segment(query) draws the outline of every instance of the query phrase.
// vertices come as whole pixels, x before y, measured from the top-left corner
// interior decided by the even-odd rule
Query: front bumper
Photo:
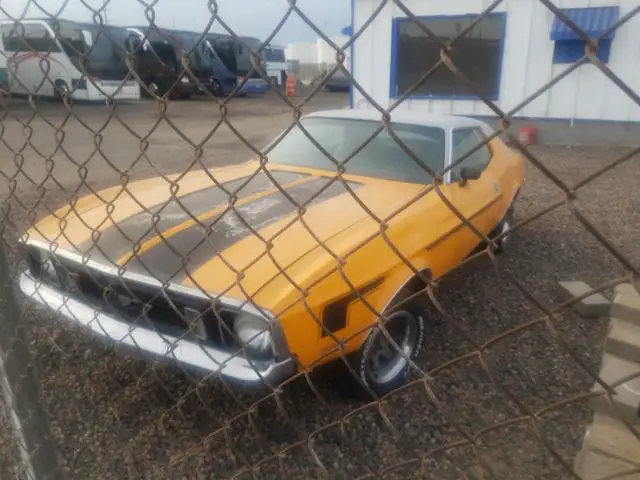
[[[180,96],[183,95],[194,95],[200,92],[200,88],[196,82],[191,81],[189,82],[178,82],[175,86],[174,93]]]
[[[30,274],[23,272],[20,278],[20,289],[28,297],[62,315],[73,323],[86,328],[114,343],[137,349],[163,359],[187,365],[209,373],[219,374],[224,377],[252,387],[275,386],[294,374],[295,368],[292,359],[276,362],[252,362],[243,357],[215,348],[182,338],[177,338],[122,321],[72,297],[56,288],[35,280]]]
[[[242,95],[251,94],[264,94],[268,92],[269,88],[269,84],[263,79],[249,79],[240,89],[238,93]]]

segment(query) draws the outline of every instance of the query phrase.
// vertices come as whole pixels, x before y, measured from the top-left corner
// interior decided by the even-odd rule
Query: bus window
[[[10,52],[23,51],[48,52],[59,52],[60,50],[55,40],[50,34],[47,28],[43,24],[29,23],[24,24],[7,24],[2,26],[2,30],[3,42],[5,50]]]

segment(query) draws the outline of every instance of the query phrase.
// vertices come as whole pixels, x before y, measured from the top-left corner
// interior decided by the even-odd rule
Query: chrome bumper
[[[251,362],[243,357],[214,348],[202,345],[192,341],[159,333],[155,331],[121,321],[91,306],[71,297],[51,286],[38,282],[29,273],[22,273],[20,279],[20,290],[31,299],[59,313],[74,323],[86,328],[116,344],[134,348],[164,359],[188,365],[212,373],[218,373],[226,378],[239,381],[252,387],[274,386],[291,376],[296,371],[291,358],[277,363]]]

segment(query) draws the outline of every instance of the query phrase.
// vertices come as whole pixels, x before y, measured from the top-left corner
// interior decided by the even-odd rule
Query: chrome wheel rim
[[[413,316],[406,314],[394,318],[385,324],[387,335],[380,330],[376,330],[365,359],[365,367],[370,381],[377,384],[386,384],[398,376],[406,367],[418,343],[418,322]],[[397,349],[387,337],[391,337],[399,349]]]
[[[503,222],[502,227],[500,233],[502,235],[500,239],[500,245],[503,246],[507,245],[509,241],[511,235],[510,231],[511,227],[511,221],[507,220]]]

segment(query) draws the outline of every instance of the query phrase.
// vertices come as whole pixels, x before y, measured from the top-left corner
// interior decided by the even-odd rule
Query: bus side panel
[[[108,81],[93,80],[93,82],[87,80],[87,93],[86,95],[88,100],[106,100],[105,94],[106,95],[117,100],[136,100],[140,99],[140,87],[137,82],[132,80],[124,82],[116,80]]]
[[[66,68],[64,64],[69,63],[65,54],[57,53],[44,54],[30,51],[7,53],[7,66],[9,81],[9,88],[12,93],[29,94],[35,94],[46,97],[54,96],[54,82],[63,80],[71,89],[71,77],[68,67],[74,68],[70,65]]]

